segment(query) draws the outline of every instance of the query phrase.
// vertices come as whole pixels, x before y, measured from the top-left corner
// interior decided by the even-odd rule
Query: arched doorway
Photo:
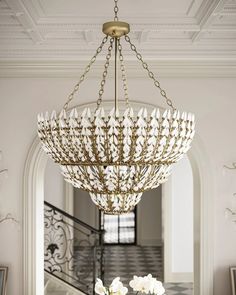
[[[195,294],[199,294],[196,290],[195,283],[198,279],[199,275],[199,267],[194,268],[198,263],[199,257],[195,254],[199,252],[197,248],[200,245],[193,242],[198,239],[199,235],[193,230],[197,228],[199,221],[199,202],[195,200],[200,198],[198,195],[194,195],[194,182],[191,163],[187,155],[185,155],[183,159],[173,166],[171,175],[166,183],[162,185],[162,225],[162,233],[164,253],[164,282],[171,288],[179,287],[184,288],[190,292],[195,287]]]
[[[23,218],[24,222],[23,233],[23,263],[24,281],[23,286],[25,295],[42,295],[44,282],[43,235],[43,212],[44,190],[44,173],[47,161],[47,155],[42,151],[40,141],[36,138],[29,151],[26,161],[23,182]],[[212,224],[213,218],[213,210],[212,201],[213,197],[212,188],[212,182],[210,174],[210,165],[200,138],[196,135],[192,147],[189,153],[189,157],[193,171],[194,185],[194,194],[199,210],[195,217],[196,219],[194,231],[194,253],[195,257],[194,273],[196,270],[195,284],[196,288],[195,295],[213,295],[213,264],[212,260],[213,254],[212,238],[213,234]],[[140,108],[143,104],[135,102],[131,104],[136,109]],[[78,106],[78,111],[85,107],[91,107],[93,104]],[[113,102],[107,102],[103,107],[108,108]],[[153,108],[152,104],[145,107]]]

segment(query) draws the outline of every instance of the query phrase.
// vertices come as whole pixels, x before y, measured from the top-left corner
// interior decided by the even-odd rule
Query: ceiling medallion
[[[54,110],[49,118],[48,112],[44,117],[42,114],[38,115],[38,134],[44,150],[54,161],[60,165],[64,178],[74,186],[89,192],[92,200],[101,210],[108,214],[119,214],[131,211],[140,200],[143,192],[157,187],[166,181],[171,172],[171,166],[179,160],[189,150],[195,131],[194,115],[185,113],[180,114],[175,108],[153,73],[138,51],[128,35],[130,29],[129,24],[119,21],[117,15],[118,11],[117,0],[115,0],[115,14],[114,21],[108,22],[103,25],[104,38],[67,100],[59,116]],[[128,91],[121,40],[125,41],[130,47],[154,84],[159,89],[160,93],[170,108],[162,113],[156,108],[150,113],[144,108],[135,113],[130,105]],[[108,49],[96,109],[93,113],[88,107],[80,114],[73,108],[69,115],[67,112],[68,106],[104,46],[109,41]],[[114,107],[109,113],[105,112],[101,104],[113,48],[114,46],[115,74],[114,85],[115,91],[114,98]],[[119,112],[117,87],[118,83],[118,62],[120,67],[126,108],[123,113]]]

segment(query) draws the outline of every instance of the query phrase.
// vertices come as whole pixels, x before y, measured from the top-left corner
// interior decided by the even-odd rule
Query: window
[[[136,242],[136,208],[135,210],[129,213],[124,214],[120,215],[112,215],[104,214],[102,211],[101,216],[101,228],[105,230],[104,240],[105,244],[135,244]]]

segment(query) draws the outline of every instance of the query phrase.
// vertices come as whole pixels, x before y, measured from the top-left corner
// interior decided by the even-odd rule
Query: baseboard
[[[193,278],[193,273],[189,272],[182,272],[178,273],[176,272],[172,272],[171,274],[170,272],[165,280],[165,282],[178,283],[183,283],[181,282],[186,283],[184,282],[188,283],[192,283],[194,281]]]

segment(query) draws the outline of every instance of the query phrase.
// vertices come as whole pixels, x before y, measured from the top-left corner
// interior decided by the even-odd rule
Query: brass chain
[[[114,17],[114,21],[118,21],[118,10],[119,12],[118,4],[118,0],[114,0],[115,4],[114,10],[115,16]]]
[[[101,52],[104,45],[107,41],[108,40],[108,36],[105,36],[102,41],[100,45],[97,49],[94,55],[87,66],[86,67],[84,72],[81,76],[77,84],[75,85],[73,90],[68,97],[66,102],[63,107],[64,110],[67,110],[69,104],[73,99],[75,94],[79,89],[80,85],[84,80],[87,74],[90,70],[91,67],[94,63],[95,62],[98,55]]]
[[[131,41],[129,36],[127,35],[125,35],[125,39],[130,45],[131,50],[135,52],[137,59],[141,62],[144,69],[148,72],[148,76],[153,80],[155,86],[160,90],[160,94],[161,94],[163,98],[165,98],[167,105],[171,107],[173,109],[171,110],[176,110],[171,99],[167,97],[166,91],[165,90],[161,88],[160,82],[156,79],[153,72],[151,71],[150,70],[148,64],[145,62],[144,61],[141,54],[137,51],[136,47]]]
[[[110,61],[112,49],[113,49],[114,37],[110,38],[110,44],[108,48],[108,52],[106,56],[106,61],[104,67],[104,71],[102,77],[103,77],[101,82],[100,84],[99,97],[97,101],[97,106],[96,110],[98,110],[102,102],[102,98],[104,91],[104,87],[106,82],[106,78],[108,73],[108,69]]]
[[[120,67],[122,75],[122,79],[124,92],[124,95],[127,107],[131,106],[129,104],[129,100],[128,89],[126,73],[124,64],[124,60],[122,52],[122,46],[120,42],[120,40],[118,37],[118,49],[119,55]]]

